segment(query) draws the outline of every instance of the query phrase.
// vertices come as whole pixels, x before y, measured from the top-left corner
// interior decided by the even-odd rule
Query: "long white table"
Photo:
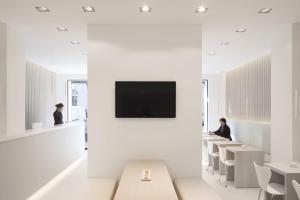
[[[294,168],[289,165],[290,164],[280,163],[266,163],[265,166],[269,167],[272,171],[272,175],[271,180],[270,182],[274,183],[278,183],[284,185],[286,194],[285,196],[285,200],[297,200],[298,198],[296,193],[292,185],[292,180],[294,179],[299,182],[300,182],[300,168]],[[271,196],[267,194],[266,193],[265,198],[267,200],[271,199]]]
[[[163,161],[155,160],[144,160],[140,161],[136,160],[133,160],[128,162],[119,183],[115,196],[114,200],[174,200],[178,200],[176,192],[166,166]],[[151,181],[141,181],[142,171],[146,169],[151,171]]]

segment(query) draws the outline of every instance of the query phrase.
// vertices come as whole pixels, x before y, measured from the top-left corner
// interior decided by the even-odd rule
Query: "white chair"
[[[258,165],[254,162],[257,178],[260,188],[259,197],[258,195],[258,200],[260,200],[261,192],[263,191],[269,193],[271,196],[271,200],[272,200],[274,196],[281,196],[285,197],[285,190],[283,185],[275,183],[270,183],[270,181],[272,173],[270,169],[271,168],[260,166]]]
[[[226,180],[225,187],[229,186],[228,185],[228,182],[227,178],[228,170],[229,167],[234,167],[235,165],[235,161],[233,160],[227,160],[226,157],[226,147],[221,147],[220,145],[218,146],[219,150],[219,170],[220,168],[219,173],[219,183],[222,175],[223,174],[221,165],[224,165],[225,167],[225,176]]]
[[[292,183],[295,189],[298,196],[298,199],[300,200],[300,184],[295,180],[293,180]]]
[[[214,141],[208,141],[208,150],[209,160],[211,161],[212,167],[212,175],[214,175],[215,162],[213,161],[219,157],[219,152],[213,152],[213,145]],[[209,168],[209,164],[207,169],[208,170]]]

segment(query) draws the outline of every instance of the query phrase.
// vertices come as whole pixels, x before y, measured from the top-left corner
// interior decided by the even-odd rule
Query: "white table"
[[[166,166],[163,161],[155,160],[150,160],[134,161],[134,160],[128,162],[126,166],[118,186],[114,200],[174,200],[178,200],[174,187]],[[147,169],[151,170],[151,181],[141,181],[142,173],[143,169]]]
[[[294,179],[299,182],[300,182],[300,168],[296,168],[290,167],[290,165],[289,164],[281,163],[266,163],[265,166],[270,168],[272,170],[272,174],[271,181],[269,182],[277,183],[281,184],[285,186],[285,191],[286,193],[285,200],[297,200],[298,198],[296,193],[292,185],[292,180]],[[271,196],[267,194],[265,195],[265,199],[271,199]]]
[[[234,173],[230,169],[228,175],[227,179],[228,177],[229,181],[230,179],[234,181],[234,186],[237,188],[250,188],[259,187],[257,180],[256,175],[255,169],[253,164],[254,160],[257,164],[262,165],[264,162],[264,152],[261,150],[253,147],[249,147],[248,146],[244,147],[227,147],[226,154],[226,159],[231,160],[235,160]]]
[[[213,144],[213,152],[219,152],[219,147],[231,147],[229,146],[235,147],[242,146],[243,144],[239,142],[235,141],[231,141],[225,140],[227,141],[214,141]],[[224,169],[224,165],[220,161],[220,159],[217,166],[216,164],[214,170],[219,170],[219,173],[221,173],[221,171],[225,171],[220,169]]]

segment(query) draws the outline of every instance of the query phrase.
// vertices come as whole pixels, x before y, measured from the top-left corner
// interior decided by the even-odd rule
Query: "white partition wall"
[[[89,47],[88,64],[89,96],[89,160],[88,168],[90,177],[112,177],[119,178],[126,162],[130,159],[157,159],[164,160],[173,177],[201,177],[202,155],[201,139],[201,107],[202,103],[201,82],[201,27],[197,25],[89,25],[88,30]],[[115,81],[176,81],[177,93],[177,111],[176,118],[162,119],[115,119]]]
[[[83,156],[84,148],[84,125],[79,123],[75,124],[67,124],[62,126],[45,129],[29,131],[20,133],[11,137],[7,136],[0,137],[0,156],[1,160],[0,181],[0,200],[25,200],[72,163]]]

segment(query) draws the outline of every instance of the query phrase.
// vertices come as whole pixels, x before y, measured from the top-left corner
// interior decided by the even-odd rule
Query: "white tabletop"
[[[213,143],[217,145],[232,145],[230,144],[235,145],[244,145],[242,143],[235,141],[230,141],[226,140],[224,141],[214,141]]]
[[[249,146],[244,147],[240,146],[231,146],[226,148],[228,149],[226,150],[233,152],[251,152],[256,151],[263,152],[263,150],[253,147]]]
[[[290,164],[284,163],[265,163],[265,167],[266,166],[272,169],[273,169],[273,170],[283,174],[299,174],[300,172],[300,168],[299,166],[296,168],[290,166]]]
[[[164,162],[156,160],[142,161],[138,161],[132,160],[134,161],[129,161],[125,168],[118,187],[114,200],[174,200],[178,200],[174,187],[166,166],[165,166]],[[144,169],[149,169],[151,172],[151,181],[141,181],[142,173]]]

